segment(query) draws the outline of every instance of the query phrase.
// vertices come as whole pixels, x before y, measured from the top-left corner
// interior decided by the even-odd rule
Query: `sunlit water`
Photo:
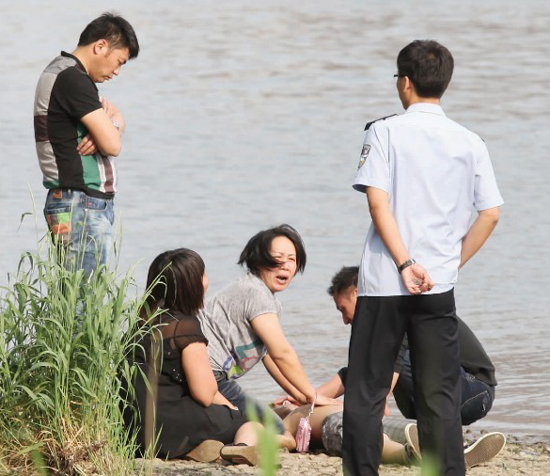
[[[369,220],[365,197],[351,189],[363,138],[363,125],[369,120],[401,111],[393,77],[397,51],[414,38],[434,38],[448,46],[455,56],[455,77],[442,103],[448,115],[482,136],[489,148],[505,204],[499,226],[479,255],[462,271],[456,290],[459,315],[474,329],[496,364],[499,383],[495,405],[489,416],[474,426],[543,438],[550,434],[550,388],[548,260],[550,151],[549,86],[550,3],[541,0],[513,3],[503,1],[417,2],[346,1],[178,2],[117,1],[117,8],[136,28],[142,48],[139,58],[123,67],[121,76],[99,89],[123,111],[129,124],[119,165],[120,179],[116,207],[124,232],[120,261],[121,270],[136,264],[137,293],[141,292],[148,264],[158,252],[181,245],[197,250],[206,260],[212,293],[243,272],[234,264],[247,239],[260,229],[284,222],[294,225],[303,236],[308,254],[307,268],[280,297],[284,307],[283,326],[313,382],[319,384],[346,363],[349,328],[343,326],[325,290],[333,273],[342,266],[358,263]],[[2,2],[0,9],[0,97],[0,154],[2,166],[0,193],[0,284],[5,284],[24,250],[35,250],[45,228],[41,212],[45,196],[35,154],[32,121],[33,92],[40,72],[61,49],[72,50],[85,23],[113,4],[103,0],[74,7],[73,1]],[[242,380],[246,388],[267,401],[281,393],[264,371],[256,369]],[[38,218],[26,217],[19,229],[21,215],[32,210],[35,198]]]

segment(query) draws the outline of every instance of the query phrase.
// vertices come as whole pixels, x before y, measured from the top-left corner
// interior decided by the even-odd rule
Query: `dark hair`
[[[238,262],[239,265],[246,265],[249,271],[259,277],[260,269],[277,267],[280,264],[271,256],[270,251],[273,239],[279,236],[283,236],[289,239],[294,245],[296,252],[296,259],[297,271],[302,272],[304,271],[307,259],[304,244],[298,232],[291,226],[287,224],[282,225],[259,232],[250,239],[241,253]]]
[[[205,270],[205,266],[201,257],[195,251],[183,248],[163,252],[155,258],[149,268],[147,280],[147,287],[149,294],[140,312],[142,318],[148,319],[148,313],[152,313],[159,308],[175,310],[187,315],[195,315],[203,307],[204,289],[202,280]]]
[[[129,48],[129,59],[137,57],[139,52],[139,44],[134,30],[130,23],[122,17],[113,13],[106,12],[88,24],[81,34],[79,39],[78,46],[85,46],[101,39],[108,41],[110,49],[121,48]]]
[[[407,76],[411,80],[415,87],[416,92],[419,97],[430,98],[440,98],[445,91],[452,77],[454,66],[454,61],[452,55],[448,49],[434,40],[415,40],[400,51],[397,60],[397,68],[399,76]]]
[[[327,289],[328,295],[334,296],[346,290],[350,287],[353,286],[357,287],[359,268],[358,266],[354,266],[350,267],[342,267],[333,277],[331,282],[331,286]]]

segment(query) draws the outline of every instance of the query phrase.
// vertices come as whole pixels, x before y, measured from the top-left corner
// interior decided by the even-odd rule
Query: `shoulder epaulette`
[[[393,114],[383,117],[377,119],[367,123],[364,130],[367,131],[370,127],[373,124],[378,121],[384,120],[391,117],[398,115],[396,114]]]

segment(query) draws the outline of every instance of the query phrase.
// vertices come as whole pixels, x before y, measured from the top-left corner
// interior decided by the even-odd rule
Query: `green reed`
[[[263,414],[263,419],[260,418],[254,406],[248,406],[246,410],[248,420],[258,424],[256,428],[257,438],[257,445],[259,453],[259,465],[262,476],[275,476],[277,472],[278,462],[279,442],[277,438],[277,431],[272,411],[267,406]]]
[[[133,473],[135,445],[132,436],[127,434],[123,424],[121,390],[122,380],[132,381],[127,360],[139,332],[138,312],[144,298],[130,298],[136,292],[131,272],[119,277],[104,267],[99,268],[88,281],[81,270],[68,270],[55,259],[55,249],[52,244],[44,252],[23,254],[17,271],[2,290],[0,297],[0,474],[93,474],[125,475]]]

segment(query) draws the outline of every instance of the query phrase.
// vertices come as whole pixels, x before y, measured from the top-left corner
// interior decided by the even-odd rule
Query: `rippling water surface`
[[[475,426],[502,430],[521,436],[550,434],[550,382],[548,260],[550,151],[549,84],[550,5],[547,1],[418,2],[392,1],[279,1],[177,2],[118,1],[116,7],[135,26],[142,48],[139,58],[123,67],[120,77],[100,87],[100,91],[126,114],[128,130],[119,164],[120,179],[116,210],[124,231],[120,262],[123,269],[136,264],[137,292],[141,292],[148,264],[159,251],[183,245],[197,250],[206,260],[212,293],[243,272],[234,264],[247,239],[260,229],[283,222],[292,223],[303,235],[308,253],[308,267],[280,297],[284,307],[283,325],[313,382],[320,383],[346,363],[349,328],[343,326],[325,289],[340,266],[358,263],[369,220],[365,197],[350,189],[363,139],[364,122],[402,110],[395,91],[395,57],[400,48],[415,38],[434,38],[448,46],[455,56],[455,76],[442,102],[447,114],[482,136],[488,145],[504,200],[501,222],[486,246],[462,272],[456,289],[458,313],[474,329],[497,365],[497,399],[490,415]],[[72,50],[85,23],[113,5],[103,0],[74,8],[73,2],[36,0],[5,3],[0,10],[0,56],[3,62],[0,78],[0,154],[3,172],[0,188],[0,284],[4,284],[23,250],[34,249],[45,228],[41,212],[45,195],[35,155],[32,122],[34,88],[41,70],[61,49]],[[280,392],[264,371],[256,369],[242,380],[245,386],[267,401]],[[38,219],[26,218],[19,228],[21,214],[32,210],[35,197]]]

